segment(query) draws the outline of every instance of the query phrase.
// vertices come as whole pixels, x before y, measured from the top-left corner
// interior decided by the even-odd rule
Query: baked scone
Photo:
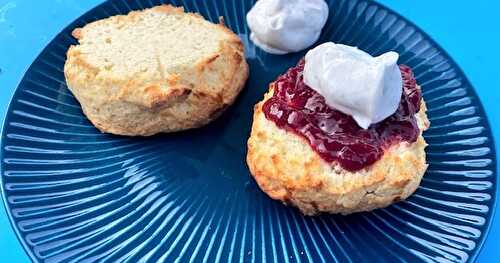
[[[247,163],[253,176],[262,190],[272,198],[297,207],[306,215],[314,215],[322,212],[348,214],[356,212],[367,211],[388,206],[392,203],[406,198],[416,190],[427,168],[425,150],[426,144],[421,132],[429,127],[425,104],[422,99],[420,109],[415,116],[420,131],[415,142],[411,143],[404,141],[398,143],[385,150],[380,159],[367,167],[356,171],[350,171],[345,169],[336,162],[327,162],[312,148],[306,139],[286,129],[279,127],[265,116],[263,106],[274,94],[276,87],[276,82],[270,85],[269,91],[261,102],[255,106],[251,135],[248,141]]]
[[[220,115],[223,110],[233,103],[248,78],[248,66],[244,56],[244,47],[238,36],[223,25],[222,18],[220,24],[213,24],[196,13],[185,13],[183,9],[167,5],[163,5],[140,11],[134,11],[126,15],[120,15],[93,22],[73,31],[73,36],[79,41],[79,45],[71,46],[68,52],[64,72],[68,86],[80,103],[86,116],[101,132],[133,136],[148,136],[158,133],[179,131],[203,126]]]

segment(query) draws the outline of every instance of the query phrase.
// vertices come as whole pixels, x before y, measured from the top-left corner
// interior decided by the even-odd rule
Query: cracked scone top
[[[164,5],[141,11],[134,11],[126,15],[120,15],[97,21],[73,31],[73,36],[78,39],[79,45],[71,46],[68,52],[64,71],[68,86],[82,106],[83,111],[92,123],[103,132],[124,135],[135,135],[146,136],[164,132],[170,132],[200,127],[214,119],[228,106],[232,104],[243,87],[248,76],[248,66],[244,57],[244,47],[238,36],[222,24],[214,24],[193,13],[185,13],[183,9],[168,5]]]
[[[247,162],[251,172],[262,190],[273,198],[298,207],[305,214],[312,215],[322,212],[348,214],[387,206],[396,201],[405,199],[416,190],[427,167],[425,156],[425,141],[421,134],[429,126],[425,104],[420,98],[420,90],[409,68],[401,65],[401,72],[404,77],[404,96],[397,112],[386,120],[365,130],[357,126],[352,118],[326,105],[324,99],[303,82],[304,60],[270,85],[269,91],[261,102],[256,105],[251,135],[248,142]]]

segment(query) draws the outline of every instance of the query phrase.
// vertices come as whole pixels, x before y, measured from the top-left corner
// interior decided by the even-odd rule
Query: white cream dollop
[[[327,105],[353,117],[359,126],[366,130],[372,124],[380,122],[395,113],[398,108],[401,99],[403,82],[400,70],[397,64],[399,56],[396,52],[387,52],[377,57],[373,57],[367,53],[355,47],[330,42],[321,45],[309,51],[306,55],[304,73],[304,82],[324,97]]]
[[[265,51],[274,54],[284,54],[301,51],[312,45],[318,40],[322,30],[328,18],[328,6],[324,0],[259,0],[247,14],[247,23],[252,32],[250,36],[251,40],[259,47]]]

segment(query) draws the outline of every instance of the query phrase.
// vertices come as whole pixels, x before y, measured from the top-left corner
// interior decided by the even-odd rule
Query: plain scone
[[[376,163],[369,167],[353,173],[344,169],[336,163],[327,163],[312,149],[305,139],[293,133],[280,128],[273,122],[267,119],[262,110],[262,106],[266,100],[272,97],[272,84],[270,90],[263,100],[255,106],[252,130],[248,143],[247,163],[252,174],[261,189],[272,198],[297,207],[306,215],[315,215],[319,213],[347,214],[385,207],[397,201],[405,199],[416,190],[427,168],[425,149],[427,145],[421,133],[415,144],[403,142],[388,149]],[[422,99],[421,109],[416,115],[421,132],[429,127],[425,104]]]
[[[248,77],[248,66],[244,56],[244,47],[238,36],[221,23],[215,24],[209,22],[196,13],[185,13],[183,9],[168,5],[164,5],[141,11],[134,11],[126,15],[120,15],[93,22],[73,31],[73,36],[79,41],[79,45],[71,46],[68,52],[64,71],[68,86],[80,103],[85,114],[95,126],[103,132],[133,136],[149,136],[157,133],[178,131],[203,126],[220,115],[226,107],[232,104],[243,87]]]

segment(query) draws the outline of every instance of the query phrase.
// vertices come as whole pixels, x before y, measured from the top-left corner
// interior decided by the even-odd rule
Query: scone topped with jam
[[[171,132],[199,127],[206,124],[218,116],[227,107],[232,104],[243,87],[248,76],[248,66],[245,60],[243,44],[237,35],[222,24],[214,24],[193,13],[185,13],[183,9],[168,5],[164,5],[141,11],[134,11],[126,15],[120,15],[93,22],[73,31],[73,36],[78,39],[79,44],[71,47],[68,52],[64,71],[68,86],[82,106],[84,112],[93,124],[102,131],[115,134],[147,136],[163,132]]]
[[[391,52],[375,58],[355,48],[328,42],[310,51],[304,60],[281,76],[272,84],[263,101],[255,106],[254,119],[251,136],[248,142],[247,162],[252,174],[263,191],[273,198],[298,207],[304,214],[313,215],[322,212],[348,214],[387,206],[396,201],[405,199],[416,190],[427,167],[425,152],[426,143],[421,133],[429,127],[429,122],[425,113],[426,107],[411,69],[404,65],[397,65],[398,54]]]

